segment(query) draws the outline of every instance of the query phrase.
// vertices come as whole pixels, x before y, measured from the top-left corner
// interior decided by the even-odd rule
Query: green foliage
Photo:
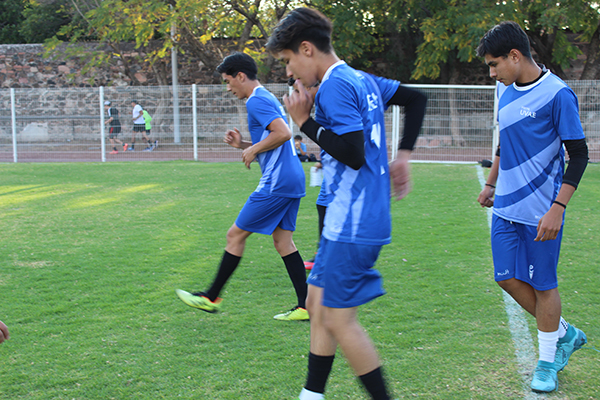
[[[392,3],[398,2],[391,0],[341,0],[331,1],[323,0],[310,3],[330,18],[334,25],[333,44],[338,55],[349,62],[358,59],[365,65],[369,66],[369,60],[364,59],[365,53],[376,53],[381,50],[384,43],[384,32],[386,16],[383,12],[376,12],[389,9]]]
[[[283,0],[168,0],[105,0],[101,2],[86,0],[58,0],[50,2],[31,0],[0,0],[0,43],[39,42],[50,36],[47,47],[49,54],[64,40],[72,44],[91,39],[100,42],[99,51],[78,52],[81,48],[75,45],[69,54],[89,61],[87,70],[123,56],[123,42],[134,42],[136,48],[145,54],[145,58],[134,61],[147,62],[167,61],[172,48],[180,50],[182,43],[209,68],[214,68],[228,51],[235,49],[250,53],[258,59],[262,73],[267,73],[271,65],[262,47],[272,28],[290,7],[307,4],[320,10],[334,21],[334,45],[339,56],[358,68],[370,68],[381,59],[391,64],[389,76],[397,79],[434,80],[440,77],[441,71],[457,61],[464,63],[477,62],[475,50],[482,35],[492,26],[503,20],[515,20],[527,31],[539,60],[559,74],[582,52],[566,34],[578,33],[577,41],[588,41],[598,28],[599,10],[595,3],[584,0],[513,0],[499,2],[495,0],[319,0],[291,2]],[[175,26],[175,37],[171,36]]]
[[[24,39],[19,32],[19,27],[23,19],[22,13],[25,7],[25,0],[0,0],[0,44],[13,44],[24,43]]]
[[[471,0],[461,1],[455,0],[450,2],[433,2],[430,12],[431,16],[424,19],[421,25],[421,30],[423,34],[423,43],[419,46],[417,59],[412,78],[417,79],[424,77],[435,79],[440,76],[440,66],[449,61],[449,57],[456,57],[463,62],[472,62],[476,57],[475,51],[480,39],[490,27],[502,20],[503,8],[493,0]]]
[[[68,24],[72,21],[68,4],[68,0],[59,0],[48,3],[33,0],[29,0],[27,5],[22,14],[24,19],[18,30],[27,43],[44,43],[45,40],[52,37],[57,34],[61,27]]]
[[[429,15],[422,20],[421,27],[424,40],[419,49],[412,78],[417,79],[424,77],[437,78],[440,73],[440,66],[456,54],[459,61],[470,62],[475,60],[475,50],[482,35],[493,26],[503,20],[514,20],[524,28],[532,40],[532,44],[542,61],[553,62],[558,66],[565,67],[581,52],[576,46],[567,40],[566,32],[582,32],[582,38],[590,38],[598,25],[598,9],[590,2],[582,0],[557,1],[553,0],[534,0],[498,2],[494,0],[454,0],[449,2],[429,1],[420,2],[427,4]]]

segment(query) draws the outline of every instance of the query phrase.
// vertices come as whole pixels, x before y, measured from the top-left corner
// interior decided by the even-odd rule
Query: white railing
[[[226,92],[224,85],[193,85],[178,87],[175,93],[172,87],[135,87],[0,89],[0,162],[100,161],[105,162],[129,160],[165,160],[184,159],[215,162],[240,160],[240,152],[224,143],[222,138],[226,130],[236,127],[248,138],[245,103]],[[424,92],[428,97],[428,107],[421,134],[412,157],[414,161],[431,162],[477,162],[483,159],[491,159],[496,144],[494,86],[420,85],[409,85]],[[108,137],[103,104],[107,99],[119,110],[122,129],[119,139],[131,145],[133,126],[131,100],[137,100],[153,117],[151,139],[160,142],[155,151],[142,151],[146,147],[139,133],[135,141],[135,151],[123,152],[121,147],[117,146],[118,154],[108,154],[113,150]],[[600,86],[597,81],[569,81],[579,98],[581,119],[590,149],[590,161],[600,162]],[[391,107],[386,114],[389,157],[394,157],[404,121],[403,108]],[[279,98],[290,91],[286,84],[265,84]],[[308,151],[318,154],[318,147],[307,139]],[[299,133],[297,127],[292,126],[293,133]],[[174,101],[174,93],[179,97]],[[179,128],[176,136],[175,127]]]

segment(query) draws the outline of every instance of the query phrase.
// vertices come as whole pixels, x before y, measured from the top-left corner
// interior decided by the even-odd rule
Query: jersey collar
[[[344,62],[346,61],[340,60],[339,61],[330,66],[324,75],[322,81],[321,79],[321,83],[322,83],[327,80],[330,75],[335,68],[341,65],[347,64]]]
[[[539,65],[542,69],[542,73],[539,78],[529,84],[528,84],[524,86],[518,85],[514,81],[513,85],[514,89],[518,91],[527,91],[533,88],[538,85],[551,75],[551,71],[547,69],[544,65]]]
[[[253,90],[251,94],[246,100],[246,102],[252,97],[255,95],[257,90],[263,86],[261,85],[257,85],[259,86],[256,86]]]

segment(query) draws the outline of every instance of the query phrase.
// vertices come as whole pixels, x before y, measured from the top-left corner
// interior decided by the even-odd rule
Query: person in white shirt
[[[128,147],[128,151],[134,151],[135,142],[136,138],[136,133],[141,132],[143,141],[147,144],[147,148],[144,150],[152,150],[152,145],[146,133],[146,126],[145,121],[143,115],[143,108],[136,100],[132,100],[131,105],[133,108],[132,112],[133,124],[134,124],[133,128],[131,145]]]

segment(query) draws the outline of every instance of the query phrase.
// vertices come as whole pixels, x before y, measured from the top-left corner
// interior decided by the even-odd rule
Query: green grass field
[[[225,245],[225,233],[260,177],[257,164],[248,172],[241,163],[152,162],[132,163],[0,164],[0,318],[10,327],[11,339],[0,346],[0,399],[17,399],[295,399],[305,380],[310,324],[274,321],[272,316],[294,306],[294,294],[283,265],[268,236],[251,235],[242,262],[223,293],[223,312],[211,315],[184,305],[176,296],[173,289],[202,290],[211,282]],[[529,378],[520,375],[501,291],[493,281],[487,214],[475,201],[480,189],[475,165],[414,164],[414,190],[406,200],[393,203],[394,242],[384,248],[378,263],[388,294],[361,308],[361,320],[380,352],[387,377],[396,399],[518,399],[526,397]],[[587,333],[590,347],[596,345],[600,332],[600,272],[598,265],[600,217],[600,165],[590,165],[568,211],[559,272],[564,317]],[[559,374],[560,390],[542,399],[600,399],[600,353],[590,349],[576,352],[566,370]],[[319,188],[309,187],[300,209],[295,241],[305,259],[312,257],[317,235],[316,199]],[[367,399],[342,356],[338,355],[329,381],[326,399]],[[537,344],[535,326],[529,317],[530,329]]]

